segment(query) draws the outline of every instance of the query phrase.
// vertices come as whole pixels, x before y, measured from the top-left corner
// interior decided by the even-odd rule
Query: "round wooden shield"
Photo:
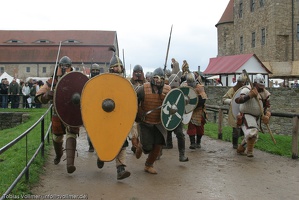
[[[183,92],[185,100],[185,112],[186,114],[192,112],[196,107],[198,103],[198,96],[196,92],[192,87],[188,86],[182,86],[184,87],[179,87],[179,89]]]
[[[183,118],[182,123],[186,125],[189,124],[190,121],[193,113],[193,111],[192,111],[188,113],[185,113],[183,114]]]
[[[83,122],[92,143],[101,161],[111,161],[116,157],[123,145],[125,140],[129,133],[133,125],[137,112],[137,96],[131,83],[125,78],[115,74],[104,73],[94,77],[87,82],[83,88],[81,100],[81,110]]]
[[[237,119],[237,115],[239,114],[240,110],[240,105],[235,102],[235,99],[239,97],[240,97],[241,91],[244,87],[249,87],[247,86],[243,86],[237,90],[234,94],[232,98],[231,104],[230,105],[234,119]]]
[[[78,127],[83,125],[81,114],[80,104],[81,94],[83,88],[85,84],[88,80],[88,77],[80,72],[69,72],[62,77],[58,82],[55,89],[54,94],[54,100],[53,100],[57,115],[61,119],[63,123],[73,127]]]
[[[162,125],[163,125],[165,129],[170,131],[173,130],[181,123],[185,109],[185,103],[184,96],[183,92],[180,89],[176,88],[170,91],[166,96],[163,102],[161,112],[161,117]]]

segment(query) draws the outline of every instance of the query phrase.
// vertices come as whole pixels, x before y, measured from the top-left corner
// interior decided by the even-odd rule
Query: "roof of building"
[[[252,57],[256,59],[256,60],[260,65],[267,73],[271,73],[257,57],[255,54],[243,54],[239,55],[223,56],[222,56],[214,58],[210,58],[210,60],[209,64],[207,68],[203,73],[206,74],[235,74],[240,68],[244,66],[244,64],[248,62]]]
[[[220,24],[226,23],[230,23],[233,22],[234,18],[233,7],[234,9],[234,0],[230,0],[222,16],[219,21],[215,26],[217,27]]]
[[[59,51],[60,58],[65,55],[71,58],[73,63],[109,62],[113,54],[113,51],[109,50],[112,46],[118,49],[117,43],[118,44],[116,31],[105,31],[83,30],[47,30],[43,31],[37,30],[0,30],[0,63],[55,63]],[[61,42],[60,52],[59,50],[60,42]]]

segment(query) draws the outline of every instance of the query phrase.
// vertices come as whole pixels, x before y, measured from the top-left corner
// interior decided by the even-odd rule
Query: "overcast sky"
[[[102,30],[117,31],[118,40],[120,52],[120,58],[124,60],[128,75],[136,64],[140,64],[143,68],[145,72],[152,71],[158,67],[164,67],[171,26],[173,25],[171,40],[167,63],[167,69],[170,69],[171,58],[175,58],[179,63],[181,68],[183,59],[188,61],[191,71],[197,71],[198,66],[201,66],[201,71],[205,70],[209,62],[209,58],[217,56],[217,30],[215,26],[220,19],[229,1],[230,0],[174,0],[170,1],[162,0],[153,0],[149,1],[143,0],[86,0],[82,1],[66,0],[54,0],[50,1],[38,0],[9,0],[0,2],[0,17],[1,21],[0,26],[0,30]]]

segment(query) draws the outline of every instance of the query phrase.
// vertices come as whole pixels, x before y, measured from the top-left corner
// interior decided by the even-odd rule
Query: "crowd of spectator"
[[[40,108],[42,104],[35,103],[34,99],[36,93],[42,85],[44,85],[43,81],[40,80],[36,81],[38,80],[29,79],[28,82],[20,81],[20,83],[17,82],[14,78],[10,84],[6,77],[1,80],[0,87],[0,106],[2,109],[9,108],[9,107],[14,109],[17,108],[25,108],[23,109],[32,108]]]

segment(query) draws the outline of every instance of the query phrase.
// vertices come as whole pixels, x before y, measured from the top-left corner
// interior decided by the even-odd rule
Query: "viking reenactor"
[[[240,93],[240,96],[235,99],[235,102],[241,105],[239,107],[240,113],[238,117],[238,124],[241,128],[244,134],[244,138],[240,144],[237,149],[237,153],[244,154],[246,149],[247,157],[253,157],[253,153],[254,145],[258,139],[259,125],[259,120],[261,120],[264,124],[268,125],[271,114],[270,109],[270,93],[265,88],[265,82],[264,78],[262,74],[257,74],[254,80],[253,87],[243,87]]]
[[[189,66],[189,65],[186,60],[183,60],[183,63],[181,69],[182,67],[182,71],[181,82],[182,82],[186,80],[186,74],[190,73]]]
[[[131,173],[129,171],[125,170],[126,164],[126,148],[128,147],[128,143],[127,139],[126,139],[123,144],[123,145],[115,159],[116,163],[117,173],[117,179],[119,180],[124,179],[130,176]],[[124,76],[124,67],[122,62],[118,56],[114,53],[114,54],[110,61],[109,73],[112,73],[117,74],[121,76]],[[102,168],[104,164],[104,162],[100,160],[100,158],[97,159],[97,164],[99,168]]]
[[[201,148],[201,139],[204,134],[204,126],[206,122],[206,117],[205,102],[207,98],[207,94],[205,93],[204,86],[201,81],[199,77],[198,78],[199,83],[196,81],[195,76],[193,73],[190,73],[186,74],[186,81],[185,81],[180,85],[183,86],[189,86],[193,88],[194,88],[198,96],[198,103],[192,114],[191,119],[188,125],[187,134],[189,135],[190,143],[190,147],[188,148],[192,149]]]
[[[183,126],[182,121],[175,129],[171,131],[167,131],[167,136],[166,149],[172,149],[173,147],[172,137],[172,133],[173,131],[177,138],[177,141],[179,153],[179,161],[182,162],[186,162],[189,160],[188,157],[185,157],[185,136],[183,132]],[[172,74],[169,78],[169,84],[173,90],[173,88],[179,88],[180,84],[180,79],[176,74]]]
[[[147,72],[145,76],[146,82],[150,82],[152,76],[152,72]]]
[[[139,138],[139,124],[136,122],[134,122],[134,124],[131,130],[131,138],[132,146],[131,150],[135,153],[136,158],[139,159],[142,154],[142,151]],[[132,84],[135,91],[137,91],[139,87],[143,85],[145,83],[145,79],[142,66],[140,65],[135,65],[133,69],[133,72],[132,77],[130,80],[130,81]]]
[[[63,123],[57,114],[55,108],[52,117],[53,144],[56,155],[54,159],[54,164],[57,165],[60,161],[63,154],[63,138],[66,133],[66,143],[65,150],[66,148],[67,172],[72,173],[77,169],[74,165],[75,154],[76,148],[76,139],[79,132],[79,127],[72,127],[67,125]],[[52,83],[56,87],[56,84],[60,79],[63,76],[67,73],[72,71],[72,62],[70,58],[64,55],[60,60],[58,65],[57,72],[54,72],[54,76],[47,81],[39,90],[36,94],[35,101],[38,103],[47,104],[48,102],[53,100],[53,98],[59,98],[58,96],[54,97],[54,90],[51,90]]]
[[[222,97],[222,101],[224,105],[229,105],[228,119],[228,123],[232,128],[232,144],[234,149],[237,149],[238,145],[238,138],[240,137],[241,133],[242,130],[237,126],[237,121],[233,115],[232,110],[232,100],[235,93],[239,88],[243,87],[246,83],[247,79],[244,75],[245,74],[241,74],[238,78],[237,80],[237,84],[229,89],[226,94]]]
[[[92,78],[100,74],[101,73],[103,73],[104,69],[100,67],[97,63],[93,63],[95,64],[92,64],[90,71],[90,78]],[[90,152],[94,152],[94,148],[92,143],[87,133],[87,138],[89,146],[89,147],[88,151]],[[85,129],[86,128],[82,127],[81,126],[81,130],[85,132],[87,131],[83,129]],[[98,167],[100,167],[102,163],[100,163],[99,162]]]
[[[154,70],[152,76],[151,81],[143,84],[137,91],[138,103],[139,107],[138,113],[140,113],[142,117],[140,124],[140,136],[142,147],[143,153],[148,155],[145,164],[144,170],[149,173],[153,174],[157,174],[157,171],[153,167],[154,162],[155,162],[159,155],[163,145],[165,144],[165,139],[167,135],[167,131],[163,126],[161,122],[161,107],[164,99],[166,95],[171,89],[169,85],[164,85],[164,72],[161,67]]]

